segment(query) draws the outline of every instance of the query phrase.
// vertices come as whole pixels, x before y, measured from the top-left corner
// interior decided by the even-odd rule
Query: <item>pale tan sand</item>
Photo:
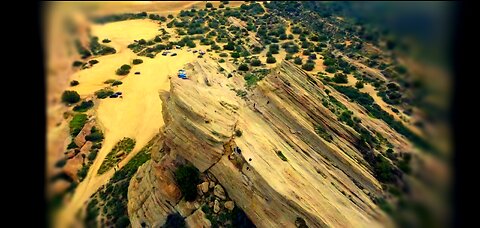
[[[115,171],[111,170],[101,175],[97,175],[98,170],[106,156],[116,143],[124,137],[129,137],[136,140],[136,145],[133,151],[118,165],[122,168],[159,130],[164,125],[161,109],[161,101],[159,97],[159,91],[169,91],[169,76],[176,77],[176,73],[184,64],[194,60],[196,56],[184,50],[172,50],[178,54],[176,57],[157,55],[154,59],[143,57],[139,57],[126,47],[130,40],[142,38],[149,39],[154,37],[158,32],[158,25],[146,20],[133,20],[112,23],[101,26],[93,26],[92,33],[102,39],[107,37],[112,40],[111,45],[118,48],[116,54],[105,56],[96,59],[100,62],[91,68],[79,72],[72,77],[81,83],[73,88],[83,96],[89,96],[97,90],[106,86],[103,82],[108,79],[121,79],[123,83],[114,90],[123,92],[123,98],[109,98],[98,100],[97,121],[104,132],[105,138],[102,149],[98,153],[97,158],[90,168],[86,177],[77,187],[71,200],[59,214],[57,227],[64,227],[74,221],[74,215],[94,193],[112,177]],[[144,62],[138,65],[133,65],[129,75],[125,76],[115,76],[115,70],[124,63],[130,63],[135,58],[141,58]],[[139,75],[135,75],[136,70],[142,73]]]

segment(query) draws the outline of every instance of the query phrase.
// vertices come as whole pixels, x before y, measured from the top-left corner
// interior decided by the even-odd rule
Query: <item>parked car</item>
[[[172,53],[171,56],[176,56],[178,54],[176,53]]]
[[[166,56],[169,52],[164,52],[163,51],[162,56]]]
[[[108,97],[112,98],[116,98],[120,95],[117,94],[113,94]]]
[[[197,50],[193,50],[193,53],[199,52]]]
[[[136,75],[139,75],[141,73],[139,72],[135,72]]]

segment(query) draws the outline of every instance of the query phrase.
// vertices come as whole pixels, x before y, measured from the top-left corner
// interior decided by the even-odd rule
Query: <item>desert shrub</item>
[[[231,55],[232,58],[239,58],[240,56],[241,55],[237,52],[232,52]]]
[[[340,73],[336,73],[333,78],[332,81],[336,83],[337,83],[341,84],[339,83],[345,84],[343,83],[348,83],[348,79],[346,74]]]
[[[308,62],[302,65],[302,69],[307,70],[305,71],[309,71],[313,70],[315,65],[313,64],[315,63]]]
[[[71,149],[78,148],[78,144],[77,146],[76,143],[72,140],[68,146],[67,145],[67,149]]]
[[[308,55],[312,54],[311,53],[309,50],[305,49],[306,50],[303,50],[302,54],[307,56]]]
[[[250,61],[250,65],[253,66],[260,66],[261,65],[261,61],[258,59],[253,59]]]
[[[117,68],[116,74],[119,75],[126,75],[130,72],[131,66],[126,64],[122,65],[118,70]]]
[[[241,137],[242,135],[242,131],[240,129],[236,129],[235,131],[235,135],[238,137]]]
[[[78,135],[85,124],[88,118],[86,114],[75,114],[69,124],[70,130],[70,134],[74,137]]]
[[[94,105],[93,101],[83,101],[81,104],[77,105],[73,108],[73,111],[80,112],[84,112],[93,107]]]
[[[104,84],[110,84],[114,82],[115,81],[117,80],[114,79],[109,79],[105,81]]]
[[[219,56],[222,57],[228,57],[228,54],[226,53],[220,53]]]
[[[98,151],[97,149],[93,149],[92,152],[91,150],[87,157],[89,161],[92,161],[96,158]]]
[[[329,142],[330,142],[334,139],[333,138],[325,129],[320,126],[315,126],[315,132],[324,139]]]
[[[102,99],[106,98],[113,94],[114,93],[113,90],[106,88],[99,90],[94,93],[95,94],[97,98]]]
[[[83,65],[84,63],[80,61],[74,61],[72,64],[73,67],[79,67]]]
[[[395,176],[393,172],[395,172],[394,171],[391,164],[382,156],[380,155],[375,156],[374,169],[375,175],[380,181],[385,182],[389,182],[393,181]]]
[[[302,58],[298,57],[297,56],[294,60],[294,63],[298,65],[302,65]]]
[[[175,178],[178,185],[181,191],[184,196],[186,201],[194,201],[197,195],[197,185],[200,181],[199,174],[199,170],[195,167],[192,165],[180,165],[175,172]]]
[[[267,57],[266,62],[270,64],[276,63],[276,61],[275,57],[271,56],[269,57]]]
[[[220,63],[224,63],[226,61],[224,59],[220,59],[219,62]]]
[[[98,63],[99,61],[94,59],[87,62],[91,65],[94,65]]]
[[[361,81],[357,81],[355,85],[355,87],[359,89],[364,88],[364,83]]]
[[[70,87],[71,85],[72,87],[77,85],[80,83],[76,80],[72,80],[70,83]]]
[[[112,84],[112,86],[115,86],[123,84],[123,82],[121,81],[115,80]]]
[[[70,91],[66,90],[68,91],[64,91],[61,98],[62,102],[66,103],[71,104],[78,102],[80,99],[80,98],[79,94],[75,91]]]
[[[248,71],[249,69],[248,65],[246,64],[240,64],[238,68],[238,70],[243,71]]]
[[[101,131],[97,130],[93,131],[94,128],[92,128],[92,132],[84,138],[88,141],[97,142],[98,142],[103,140],[104,138],[103,133]]]
[[[55,167],[60,168],[62,168],[64,165],[65,167],[66,161],[65,159],[61,159],[59,160],[55,163]]]
[[[232,42],[228,42],[227,44],[223,46],[224,50],[231,50],[231,51],[235,50],[235,44]]]
[[[206,8],[212,8],[213,6],[213,4],[209,2],[207,3],[206,4]]]
[[[326,72],[330,73],[334,73],[338,70],[334,67],[332,66],[327,66],[325,69]]]
[[[142,59],[134,59],[133,62],[134,66],[135,65],[143,63],[143,60]]]

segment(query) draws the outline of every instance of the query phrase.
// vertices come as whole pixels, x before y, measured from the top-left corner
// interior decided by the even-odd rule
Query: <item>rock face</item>
[[[86,141],[85,137],[91,133],[91,130],[94,125],[95,125],[95,121],[88,121],[84,126],[80,132],[74,139],[75,144],[79,147],[82,147],[86,142]]]
[[[128,190],[128,213],[132,227],[141,227],[142,222],[151,227],[159,227],[164,223],[168,214],[176,211],[175,206],[181,199],[181,193],[175,182],[174,175],[175,166],[174,161],[170,156],[157,156],[155,157],[160,160],[153,159],[147,162],[140,167],[135,175],[131,178]],[[158,145],[154,145],[152,152],[164,154],[163,152],[158,152],[162,142],[159,138]],[[184,207],[185,210],[179,210],[184,213],[188,213],[187,208],[189,205]],[[153,153],[151,158],[154,158]]]
[[[231,211],[233,210],[235,205],[233,201],[227,201],[226,203],[225,201],[224,207],[229,210]]]
[[[214,196],[224,200],[226,195],[236,202],[223,205],[228,210],[236,206],[241,207],[257,227],[295,227],[295,222],[302,220],[310,227],[379,227],[392,226],[391,220],[373,203],[370,197],[381,193],[381,185],[373,176],[371,168],[357,149],[358,135],[354,130],[338,121],[336,116],[321,104],[323,97],[327,96],[320,81],[311,82],[306,74],[291,63],[283,62],[278,69],[263,79],[250,94],[242,99],[233,90],[243,88],[243,81],[234,77],[230,79],[218,74],[217,68],[198,60],[186,68],[190,80],[182,80],[172,76],[170,95],[163,97],[165,126],[165,147],[170,149],[168,157],[178,159],[184,158],[195,165],[201,172],[207,171],[218,181],[213,190]],[[144,200],[138,199],[136,210],[142,206],[141,213],[128,206],[133,228],[140,224],[139,217],[148,219],[148,225],[161,225],[168,213],[175,209],[164,202],[167,198],[172,204],[179,201],[178,195],[164,196],[151,189],[166,189],[165,183],[173,184],[173,179],[167,175],[152,175],[147,166],[155,167],[157,163],[153,161],[145,164],[138,170],[151,179],[139,182],[143,190],[129,193],[129,205],[131,195],[146,196]],[[389,141],[397,148],[410,146],[407,142],[381,121],[369,120],[361,123],[369,129],[374,129],[387,136]],[[335,143],[328,142],[314,132],[317,125],[327,128]],[[201,209],[186,218],[190,227],[203,227],[190,220],[200,220]],[[365,114],[361,107],[349,104],[349,109]],[[243,132],[241,136],[233,136],[237,128]],[[341,102],[346,99],[342,96],[332,93]],[[222,206],[215,202],[211,206],[219,210]],[[163,163],[162,170],[167,169],[169,163]],[[200,188],[203,194],[203,183]],[[283,159],[277,154],[283,154]]]
[[[192,228],[210,228],[211,226],[211,222],[207,219],[205,217],[205,213],[200,209],[198,209],[190,216],[185,220],[187,227]]]

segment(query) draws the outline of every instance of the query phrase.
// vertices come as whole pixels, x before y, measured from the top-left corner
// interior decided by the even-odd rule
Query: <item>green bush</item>
[[[80,61],[74,61],[72,64],[73,67],[79,67],[83,65],[84,63]]]
[[[123,84],[123,82],[121,81],[115,80],[112,84],[112,86],[115,86]]]
[[[253,66],[260,66],[261,65],[261,61],[258,59],[253,59],[250,61],[250,65]]]
[[[102,99],[106,98],[113,94],[114,94],[113,90],[112,90],[108,88],[104,88],[104,89],[99,90],[94,93],[95,94],[97,98]]]
[[[80,99],[80,98],[79,94],[75,91],[70,91],[66,90],[68,91],[64,91],[61,98],[62,102],[66,103],[71,104],[78,102]]]
[[[94,102],[92,101],[83,101],[81,104],[77,105],[73,108],[73,111],[80,112],[84,112],[93,107],[94,106]]]
[[[330,73],[334,73],[338,70],[334,67],[332,66],[327,66],[325,70],[326,72]]]
[[[119,75],[125,75],[129,74],[131,67],[130,65],[125,64],[123,65],[118,69],[116,70],[116,74]]]
[[[226,61],[224,59],[220,59],[219,62],[220,63],[224,63]]]
[[[364,83],[361,81],[357,81],[355,85],[355,87],[359,89],[364,88]]]
[[[246,64],[240,64],[240,67],[239,65],[238,70],[243,71],[248,71],[249,69],[248,65]]]
[[[102,132],[97,130],[98,131],[92,132],[91,133],[91,134],[86,136],[85,138],[87,141],[98,142],[102,141],[104,138],[103,134]]]
[[[77,80],[73,80],[70,82],[70,86],[72,86],[72,87],[80,84],[79,83]]]
[[[110,84],[116,81],[115,79],[109,79],[105,81],[104,84]]]
[[[67,145],[67,149],[71,149],[78,148],[78,144],[77,146],[76,143],[72,140],[68,146]]]
[[[186,201],[194,201],[197,195],[197,185],[200,181],[199,174],[200,176],[199,170],[195,167],[192,165],[180,165],[175,172],[175,178],[178,185],[181,191],[184,196]]]
[[[302,65],[302,58],[298,57],[297,56],[294,60],[294,63],[298,65]]]
[[[89,154],[87,157],[89,161],[92,161],[96,158],[98,151],[97,149],[93,149]]]
[[[235,130],[235,134],[237,137],[241,137],[243,133],[242,132],[240,129],[236,129],[238,130]]]
[[[348,83],[348,79],[346,74],[340,73],[336,73],[333,78],[332,81],[336,83],[343,84]]]
[[[269,57],[267,57],[266,62],[270,64],[276,63],[276,61],[275,57],[271,56]]]
[[[85,124],[88,118],[86,114],[75,114],[69,124],[70,130],[70,134],[74,137],[78,135]]]
[[[226,53],[220,53],[219,56],[222,57],[228,57],[228,54]]]
[[[99,61],[94,59],[87,62],[89,63],[89,64],[93,66],[94,65],[98,63],[99,63]]]
[[[302,65],[302,69],[306,70],[307,71],[311,71],[313,70],[315,66],[314,63],[308,62]]]
[[[134,59],[133,62],[134,65],[137,65],[143,63],[143,60],[141,59]]]
[[[133,139],[125,137],[117,143],[114,147],[107,155],[105,159],[101,165],[98,171],[98,174],[102,174],[104,173],[113,167],[120,162],[122,158],[116,156],[119,152],[123,151],[125,155],[128,155],[133,149],[135,147],[136,141]]]
[[[115,223],[115,227],[124,228],[128,227],[130,225],[130,221],[128,216],[124,215],[122,216],[118,219],[117,220]]]
[[[207,3],[206,4],[206,8],[212,8],[213,6],[213,4],[209,2]]]
[[[241,55],[237,52],[232,52],[231,55],[232,58],[239,58],[240,56]]]

